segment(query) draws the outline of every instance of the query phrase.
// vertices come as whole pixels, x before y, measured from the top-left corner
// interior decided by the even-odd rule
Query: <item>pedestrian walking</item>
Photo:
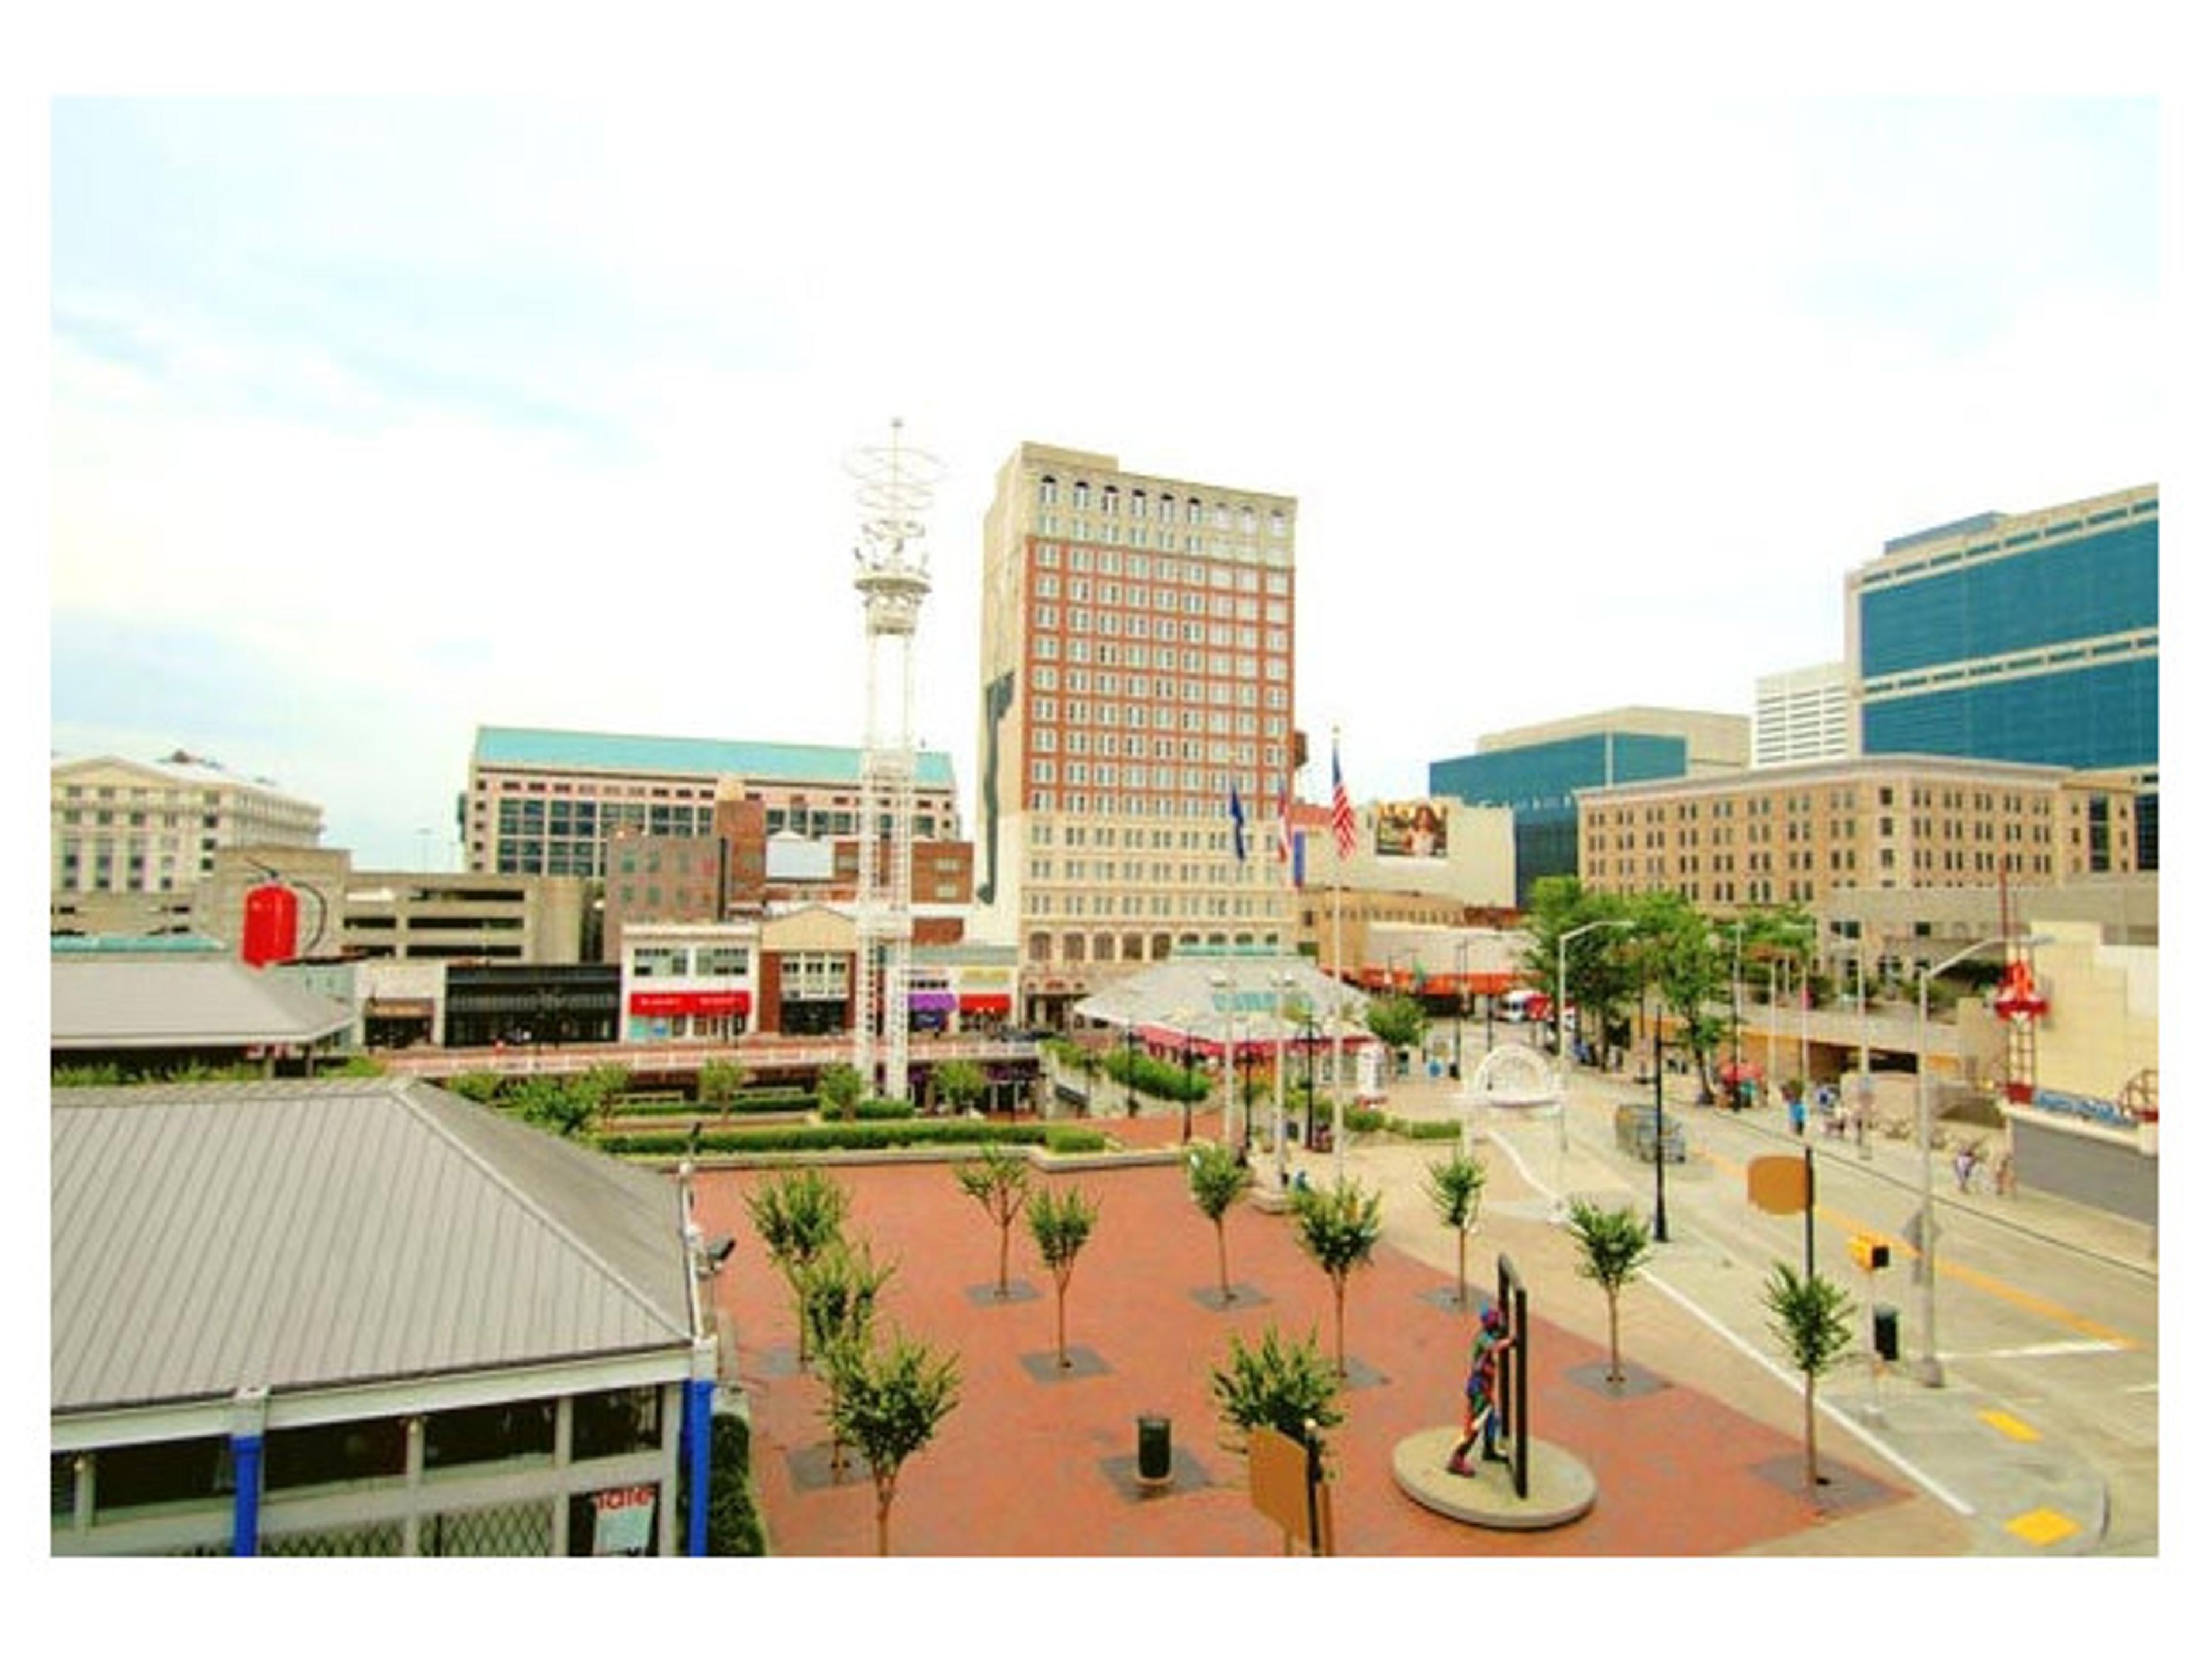
[[[1788,1099],[1788,1113],[1790,1127],[1794,1136],[1802,1139],[1806,1123],[1806,1106],[1801,1091]]]

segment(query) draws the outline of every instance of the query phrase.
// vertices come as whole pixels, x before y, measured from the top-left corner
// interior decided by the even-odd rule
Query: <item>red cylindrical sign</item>
[[[260,967],[272,962],[289,961],[297,955],[298,900],[287,886],[266,882],[250,890],[246,896],[240,957],[248,965]]]

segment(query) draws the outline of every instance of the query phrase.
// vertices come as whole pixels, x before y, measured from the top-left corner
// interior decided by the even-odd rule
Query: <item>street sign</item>
[[[1314,1471],[1307,1446],[1298,1439],[1262,1425],[1249,1431],[1248,1455],[1251,1498],[1257,1510],[1284,1530],[1286,1555],[1295,1540],[1304,1542],[1314,1555],[1332,1553],[1333,1531],[1328,1486]]]
[[[1747,1167],[1747,1199],[1756,1207],[1773,1214],[1795,1214],[1805,1211],[1810,1200],[1810,1184],[1808,1167],[1801,1158],[1789,1155],[1775,1155],[1753,1158]]]

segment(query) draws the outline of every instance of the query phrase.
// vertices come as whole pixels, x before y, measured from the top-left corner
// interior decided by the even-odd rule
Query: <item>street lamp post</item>
[[[1920,1156],[1919,1266],[1923,1354],[1915,1366],[1916,1378],[1929,1387],[1942,1387],[1945,1381],[1937,1351],[1936,1316],[1936,1230],[1933,1211],[1932,1101],[1929,1083],[1927,1033],[1929,981],[1979,951],[2013,942],[2003,935],[1975,942],[1931,967],[1923,964],[1919,970],[1916,1066],[1918,1148]],[[2046,936],[2038,935],[2019,942],[2030,946],[2048,941]]]
[[[1731,1108],[1740,1107],[1742,1098],[1742,1072],[1741,1031],[1741,945],[1743,923],[1740,919],[1731,925],[1733,949],[1731,981],[1731,1065],[1729,1089]]]
[[[1188,1009],[1179,1012],[1182,1024],[1182,1067],[1185,1079],[1182,1103],[1182,1143],[1187,1146],[1192,1139],[1193,1036],[1189,1026],[1191,1013]]]
[[[1568,1149],[1567,1117],[1569,1074],[1565,1036],[1565,1016],[1568,997],[1567,946],[1573,939],[1595,930],[1626,928],[1634,925],[1628,918],[1598,919],[1563,932],[1559,938],[1555,1006],[1556,1060],[1558,1085],[1557,1187],[1562,1206],[1565,1202],[1565,1169]]]
[[[1665,1193],[1664,1168],[1666,1163],[1663,1088],[1663,1050],[1666,1046],[1656,1021],[1652,1031],[1654,1099],[1655,1104],[1653,1154],[1655,1170],[1655,1206],[1652,1237],[1656,1243],[1668,1243]]]
[[[1466,1012],[1468,969],[1467,965],[1469,941],[1462,938],[1455,944],[1455,959],[1456,983],[1456,999],[1455,1006],[1454,1042],[1451,1076],[1456,1081],[1462,1076],[1462,1031]]]
[[[1125,1067],[1125,1104],[1127,1115],[1133,1119],[1138,1115],[1139,1109],[1136,1095],[1134,1062],[1135,1059],[1136,1031],[1133,1013],[1124,1028]]]
[[[1288,1183],[1288,1164],[1285,1127],[1286,1022],[1285,1010],[1285,992],[1297,981],[1288,971],[1278,971],[1271,975],[1274,997],[1274,1018],[1276,1041],[1272,1127],[1278,1189],[1286,1189]]]

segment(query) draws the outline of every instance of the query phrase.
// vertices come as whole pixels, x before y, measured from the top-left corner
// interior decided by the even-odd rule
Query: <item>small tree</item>
[[[499,1097],[505,1081],[499,1073],[489,1072],[473,1072],[461,1074],[450,1079],[444,1086],[466,1099],[479,1103],[490,1103]]]
[[[737,1060],[715,1058],[704,1060],[699,1067],[696,1081],[696,1098],[701,1104],[717,1107],[721,1119],[726,1122],[735,1101],[749,1082],[749,1073],[744,1064]]]
[[[1291,1203],[1299,1245],[1330,1278],[1334,1297],[1337,1368],[1340,1376],[1346,1372],[1344,1333],[1346,1291],[1349,1275],[1354,1267],[1370,1262],[1381,1232],[1379,1193],[1368,1191],[1354,1182],[1339,1182],[1328,1188],[1295,1191]]]
[[[518,1115],[529,1122],[551,1130],[565,1139],[573,1138],[589,1123],[599,1108],[596,1097],[567,1079],[538,1074],[526,1079],[510,1097]]]
[[[1188,1171],[1189,1188],[1194,1202],[1216,1229],[1221,1292],[1224,1304],[1234,1299],[1226,1263],[1225,1218],[1227,1212],[1253,1187],[1255,1175],[1249,1164],[1240,1161],[1231,1146],[1209,1143],[1194,1146],[1189,1156]]]
[[[850,1345],[866,1345],[872,1334],[874,1315],[882,1288],[896,1271],[893,1263],[878,1267],[866,1242],[852,1244],[839,1237],[793,1275],[801,1323],[817,1354],[824,1357],[824,1382],[833,1394],[842,1384],[842,1373],[836,1362],[839,1351]],[[844,1443],[836,1437],[833,1404],[832,1475],[842,1471]]]
[[[1075,1261],[1091,1233],[1097,1219],[1097,1207],[1080,1188],[1071,1188],[1060,1193],[1047,1188],[1030,1194],[1026,1207],[1026,1220],[1041,1256],[1053,1275],[1056,1289],[1056,1334],[1059,1366],[1063,1369],[1069,1367],[1065,1335],[1065,1300]]]
[[[1375,1036],[1393,1049],[1419,1047],[1428,1025],[1427,1016],[1418,1000],[1407,995],[1392,994],[1376,998],[1367,1005],[1364,1018],[1368,1029]]]
[[[837,1375],[825,1409],[834,1440],[854,1446],[868,1466],[876,1488],[878,1554],[889,1555],[889,1517],[902,1464],[931,1441],[942,1420],[958,1402],[959,1372],[957,1355],[939,1355],[925,1344],[895,1335],[886,1346],[849,1345],[838,1349],[830,1362]]]
[[[1844,1289],[1814,1269],[1802,1278],[1784,1262],[1773,1266],[1762,1292],[1762,1302],[1773,1317],[1769,1325],[1803,1376],[1808,1491],[1818,1488],[1815,1395],[1815,1379],[1832,1369],[1851,1341],[1850,1318],[1854,1306]]]
[[[1231,1444],[1242,1451],[1253,1428],[1267,1426],[1303,1441],[1310,1422],[1316,1431],[1334,1428],[1345,1419],[1340,1399],[1342,1382],[1337,1369],[1330,1365],[1312,1334],[1296,1342],[1286,1341],[1271,1323],[1255,1348],[1232,1333],[1226,1364],[1210,1371],[1210,1388]]]
[[[1474,1225],[1486,1179],[1486,1169],[1480,1162],[1456,1150],[1448,1159],[1428,1164],[1423,1188],[1441,1223],[1455,1232],[1457,1248],[1456,1294],[1459,1306],[1467,1307],[1466,1258],[1467,1236]]]
[[[981,1066],[972,1060],[955,1060],[941,1063],[933,1068],[932,1078],[936,1099],[952,1113],[963,1114],[981,1098],[988,1086],[988,1078]]]
[[[799,1276],[839,1237],[849,1202],[848,1191],[817,1169],[805,1168],[775,1176],[745,1198],[749,1215],[772,1261],[784,1274],[797,1300]],[[802,1367],[809,1357],[806,1323],[802,1308],[798,1310],[798,1358]]]
[[[1577,1272],[1597,1283],[1607,1297],[1610,1361],[1607,1381],[1617,1386],[1626,1380],[1620,1356],[1618,1305],[1620,1292],[1650,1260],[1652,1243],[1647,1224],[1627,1206],[1607,1210],[1579,1197],[1571,1201],[1568,1229],[1580,1255]]]
[[[855,1068],[845,1062],[834,1062],[823,1067],[817,1082],[817,1103],[822,1110],[849,1121],[854,1117],[865,1088],[865,1081]]]
[[[979,1158],[956,1164],[954,1173],[963,1191],[982,1206],[1000,1231],[996,1297],[1002,1300],[1009,1295],[1008,1262],[1011,1228],[1029,1191],[1029,1170],[1024,1158],[999,1145],[986,1145]]]

